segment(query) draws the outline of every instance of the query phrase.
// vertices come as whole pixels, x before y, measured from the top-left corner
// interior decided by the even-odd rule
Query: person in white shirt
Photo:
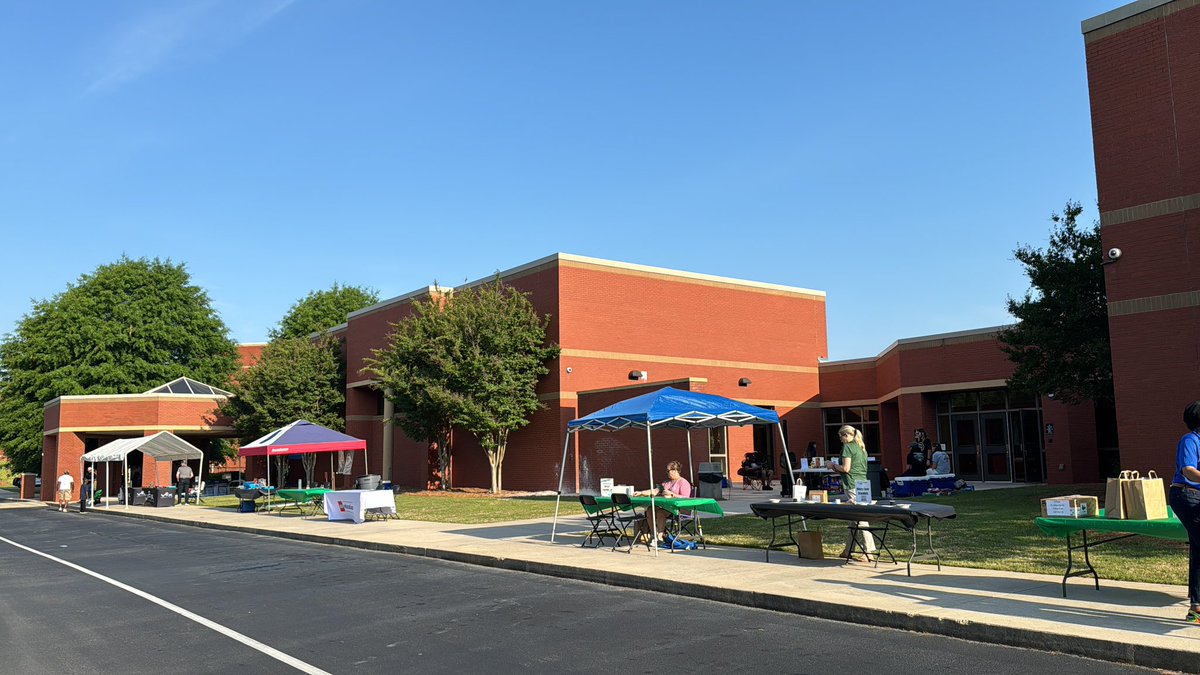
[[[931,460],[931,466],[926,472],[931,475],[936,474],[949,474],[953,473],[951,467],[950,457],[948,453],[939,447],[933,454]]]
[[[65,512],[67,508],[67,504],[71,500],[74,480],[68,470],[64,470],[63,474],[57,479],[57,503],[61,512]]]

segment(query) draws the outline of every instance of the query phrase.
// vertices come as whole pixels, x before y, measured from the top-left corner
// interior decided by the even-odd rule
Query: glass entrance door
[[[951,425],[951,431],[955,471],[958,478],[965,480],[981,480],[982,476],[979,457],[978,415],[974,414],[950,415]]]
[[[1009,455],[1007,415],[1001,412],[980,414],[981,442],[980,448],[983,461],[984,480],[993,481],[1012,481]]]

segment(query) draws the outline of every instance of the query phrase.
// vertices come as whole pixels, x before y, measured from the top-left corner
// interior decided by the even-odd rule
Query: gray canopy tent
[[[201,459],[197,482],[197,491],[203,483],[204,455],[201,450],[168,431],[163,431],[153,435],[136,438],[117,439],[83,455],[80,461],[81,477],[85,461],[91,463],[121,461],[122,465],[122,488],[126,510],[131,502],[128,493],[128,454],[134,451],[141,451],[144,456],[152,457],[156,463],[155,477],[157,483],[157,462],[196,459]],[[109,472],[105,471],[105,495],[109,494]],[[106,501],[105,508],[110,505]]]
[[[645,429],[647,444],[650,484],[654,486],[653,469],[653,452],[651,430],[659,428],[673,428],[687,431],[689,470],[691,475],[691,430],[763,424],[774,424],[778,430],[788,471],[792,469],[783,430],[777,412],[716,395],[665,387],[659,390],[625,400],[568,423],[567,436],[564,446],[551,539],[553,543],[555,538],[567,454],[573,434],[579,431],[618,431],[626,429]],[[650,509],[652,531],[658,531],[652,493]]]

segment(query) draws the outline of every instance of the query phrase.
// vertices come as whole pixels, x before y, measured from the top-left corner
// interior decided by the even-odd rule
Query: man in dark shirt
[[[181,463],[176,473],[177,485],[177,504],[187,504],[189,500],[189,491],[194,474],[192,470],[185,461]]]

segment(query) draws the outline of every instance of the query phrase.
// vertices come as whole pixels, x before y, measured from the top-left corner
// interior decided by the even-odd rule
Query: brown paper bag
[[[822,531],[818,530],[794,532],[794,538],[798,545],[800,558],[820,560],[824,558],[822,544]]]
[[[1121,471],[1117,478],[1107,478],[1105,502],[1105,517],[1109,519],[1126,519],[1125,492],[1123,485],[1138,476],[1138,471]]]
[[[1164,483],[1152,469],[1145,478],[1139,478],[1122,483],[1125,504],[1126,518],[1134,520],[1155,520],[1167,518],[1167,508]]]

